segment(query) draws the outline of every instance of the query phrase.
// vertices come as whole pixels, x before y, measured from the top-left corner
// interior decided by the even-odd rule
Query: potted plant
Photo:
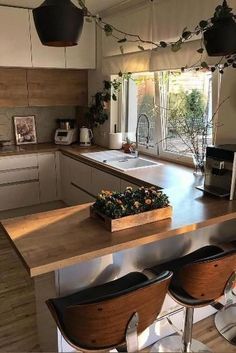
[[[236,23],[234,14],[232,12],[232,8],[229,7],[226,0],[224,0],[222,5],[216,7],[214,15],[210,21],[206,23],[206,29],[204,33],[204,41],[207,52],[209,56],[220,56],[231,55],[236,53]]]
[[[98,219],[109,231],[113,232],[156,221],[171,217],[172,213],[172,208],[169,204],[169,200],[166,194],[165,194],[156,187],[153,186],[149,188],[141,187],[134,191],[131,187],[127,187],[124,192],[102,191],[97,197],[96,201],[91,208],[91,217]]]

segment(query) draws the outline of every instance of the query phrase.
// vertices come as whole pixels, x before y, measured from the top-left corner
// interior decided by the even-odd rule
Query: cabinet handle
[[[81,191],[82,191],[88,195],[93,198],[95,198],[95,196],[84,189],[80,187],[73,182],[71,182],[71,185],[76,188],[80,190]]]

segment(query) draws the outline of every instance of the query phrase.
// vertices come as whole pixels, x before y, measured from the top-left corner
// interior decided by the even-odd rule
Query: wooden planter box
[[[114,232],[134,227],[142,225],[149,223],[155,222],[172,217],[172,207],[170,206],[163,208],[149,211],[116,219],[112,219],[101,213],[95,209],[91,205],[90,210],[90,217],[99,220],[101,224],[103,224],[105,228],[111,232]]]

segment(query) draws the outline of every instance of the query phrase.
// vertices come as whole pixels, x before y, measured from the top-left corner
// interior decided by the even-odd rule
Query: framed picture
[[[35,122],[35,116],[15,116],[13,117],[14,121],[14,127],[15,131],[16,143],[17,145],[28,144],[33,144],[37,143],[36,129]]]

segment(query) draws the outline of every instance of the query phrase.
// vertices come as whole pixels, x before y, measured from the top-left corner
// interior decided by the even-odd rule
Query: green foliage
[[[97,92],[93,98],[93,102],[88,109],[86,114],[86,118],[88,121],[90,127],[96,127],[105,123],[106,120],[108,120],[108,113],[106,108],[106,104],[112,100],[117,102],[117,95],[121,88],[123,80],[131,77],[131,73],[124,74],[119,71],[118,78],[111,81],[103,80],[103,87],[102,91]]]
[[[201,131],[200,130],[204,129],[206,123],[205,120],[205,116],[206,104],[204,94],[200,91],[194,88],[191,92],[187,92],[181,91],[177,93],[170,93],[169,98],[169,121],[171,125],[173,133],[173,129],[175,129],[177,133],[184,134]]]
[[[98,196],[93,206],[97,210],[103,214],[113,219],[115,219],[144,212],[169,206],[169,201],[167,195],[160,191],[157,187],[153,187],[149,188],[141,187],[137,190],[133,190],[132,187],[127,187],[123,193],[117,192],[106,191],[102,191]]]

